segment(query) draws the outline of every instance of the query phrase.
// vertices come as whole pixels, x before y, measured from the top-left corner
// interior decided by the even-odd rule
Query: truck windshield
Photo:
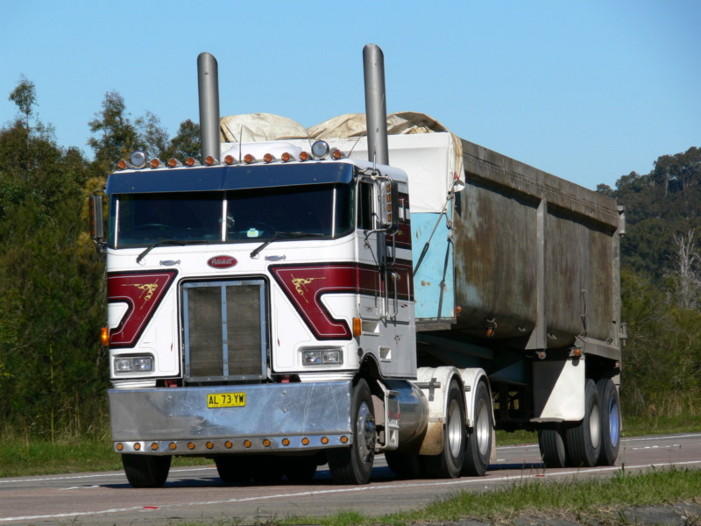
[[[117,248],[148,246],[164,241],[221,243],[226,242],[257,242],[272,238],[279,232],[294,232],[296,240],[305,233],[318,237],[338,237],[346,234],[353,228],[351,186],[344,184],[268,188],[219,192],[156,193],[125,194],[113,196],[111,211],[110,246]]]

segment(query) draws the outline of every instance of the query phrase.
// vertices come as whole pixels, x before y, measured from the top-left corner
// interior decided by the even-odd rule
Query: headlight
[[[118,356],[114,358],[114,372],[118,374],[120,373],[153,372],[153,357],[150,355],[135,355],[133,356]]]
[[[341,348],[337,348],[323,348],[307,349],[302,351],[302,364],[311,366],[316,365],[339,365],[343,364],[343,353]]]

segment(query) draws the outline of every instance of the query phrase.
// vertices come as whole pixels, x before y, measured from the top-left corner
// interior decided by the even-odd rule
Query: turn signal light
[[[110,337],[109,330],[106,326],[101,328],[100,339],[101,343],[103,347],[108,347],[110,342]]]

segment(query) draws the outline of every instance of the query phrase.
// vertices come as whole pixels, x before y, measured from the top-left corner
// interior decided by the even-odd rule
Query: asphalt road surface
[[[300,485],[286,484],[270,486],[225,484],[218,478],[215,466],[182,467],[172,468],[165,487],[156,489],[132,489],[122,471],[8,478],[0,478],[0,526],[21,524],[26,525],[68,524],[77,525],[128,525],[166,524],[184,520],[208,522],[225,520],[238,524],[258,524],[292,515],[303,516],[321,516],[344,510],[354,510],[365,514],[376,515],[421,508],[429,503],[461,491],[478,491],[525,480],[570,479],[577,477],[610,475],[624,467],[629,471],[674,465],[701,469],[701,434],[623,438],[617,466],[585,469],[545,469],[540,461],[538,445],[497,447],[497,460],[485,477],[444,480],[396,480],[381,456],[377,458],[371,483],[363,486],[338,486],[333,484],[325,466],[320,467],[312,483]]]

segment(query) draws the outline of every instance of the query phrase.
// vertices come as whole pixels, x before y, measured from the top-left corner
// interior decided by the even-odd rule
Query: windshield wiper
[[[317,233],[311,233],[299,231],[286,232],[284,231],[282,232],[276,232],[272,237],[265,241],[250,253],[250,257],[253,258],[257,256],[263,249],[273,242],[280,239],[291,238],[316,237],[323,237],[325,234]]]
[[[199,240],[184,241],[182,240],[161,240],[150,245],[137,256],[136,263],[139,263],[151,250],[160,246],[180,246],[202,244],[206,244],[210,243],[209,241]]]

